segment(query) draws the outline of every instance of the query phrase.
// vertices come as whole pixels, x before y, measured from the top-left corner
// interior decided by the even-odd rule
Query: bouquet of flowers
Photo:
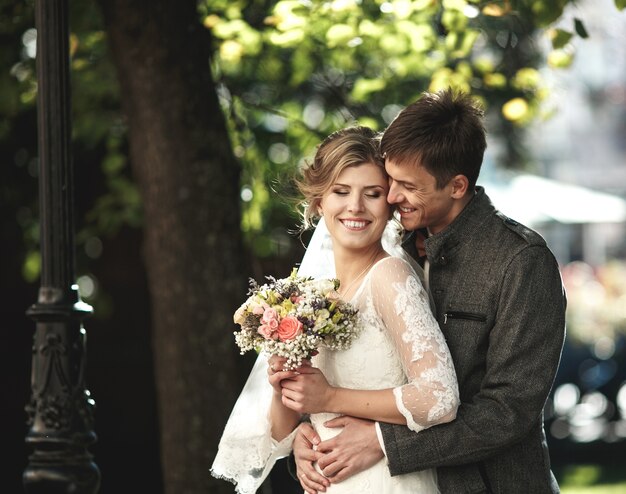
[[[299,277],[295,268],[288,278],[278,279],[267,277],[268,283],[261,286],[254,280],[250,281],[249,297],[234,314],[234,322],[240,326],[240,330],[235,332],[235,340],[242,354],[252,349],[287,358],[284,369],[294,369],[301,365],[302,361],[314,355],[319,347],[323,345],[331,349],[346,349],[358,331],[357,310],[350,304],[341,300],[337,292],[339,281],[335,279],[316,280],[308,277]]]

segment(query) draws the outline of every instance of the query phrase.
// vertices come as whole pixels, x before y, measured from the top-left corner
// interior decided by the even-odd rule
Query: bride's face
[[[365,163],[361,165],[346,167],[322,197],[319,207],[319,212],[323,216],[334,244],[349,249],[366,249],[379,243],[386,225],[391,213],[391,208],[386,199],[389,188],[387,177],[381,167],[370,163]]]

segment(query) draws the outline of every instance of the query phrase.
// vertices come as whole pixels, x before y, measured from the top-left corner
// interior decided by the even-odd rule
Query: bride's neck
[[[336,275],[340,282],[340,287],[339,291],[343,297],[350,295],[369,270],[377,261],[386,256],[386,254],[381,245],[379,245],[365,251],[358,251],[342,250],[334,252],[336,271]]]

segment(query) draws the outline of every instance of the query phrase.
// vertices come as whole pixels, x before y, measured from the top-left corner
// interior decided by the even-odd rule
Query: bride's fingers
[[[282,371],[287,360],[285,357],[281,357],[276,355],[271,355],[268,359],[268,370],[274,372]]]
[[[302,487],[308,492],[325,492],[327,486],[331,484],[327,479],[318,473],[312,468],[307,472],[298,472],[298,478]]]
[[[297,411],[301,411],[295,408],[301,408],[301,403],[302,397],[299,393],[291,391],[283,387],[281,390],[282,396],[282,402],[287,406]]]
[[[312,374],[321,374],[321,372],[318,368],[308,365],[309,366],[304,365],[295,369],[298,373],[303,375]]]

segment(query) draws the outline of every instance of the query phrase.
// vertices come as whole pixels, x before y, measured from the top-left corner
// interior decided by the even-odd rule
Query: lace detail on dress
[[[375,266],[372,271],[370,287],[377,311],[384,321],[386,329],[395,346],[408,382],[394,389],[398,409],[406,418],[408,427],[416,432],[441,422],[448,421],[455,417],[459,401],[458,387],[453,363],[444,337],[430,309],[428,294],[412,269],[405,261],[395,258],[389,258]]]
[[[320,368],[331,385],[355,389],[393,389],[398,409],[406,419],[408,427],[417,431],[454,418],[458,404],[458,388],[448,348],[429,306],[428,296],[415,272],[407,262],[397,258],[389,257],[377,262],[366,276],[351,301],[358,308],[362,323],[361,333],[347,350],[332,351],[322,348],[319,354],[313,358],[313,364]],[[328,488],[327,494],[378,494],[433,494],[438,492],[433,469],[391,477],[385,459],[372,467]],[[324,441],[334,436],[342,430],[323,426],[332,415],[327,414],[311,414],[311,422]]]
[[[429,307],[428,296],[415,272],[406,261],[391,257],[378,262],[368,273],[351,302],[358,308],[363,324],[361,333],[347,350],[333,351],[322,348],[312,363],[321,369],[331,385],[357,389],[393,389],[398,409],[406,418],[408,427],[417,431],[454,418],[458,404],[458,389],[449,350]],[[236,483],[236,493],[253,494],[273,467],[275,460],[289,453],[294,433],[279,444],[272,440],[268,415],[272,392],[266,376],[267,360],[262,354],[258,359],[226,426],[211,473]],[[385,459],[372,467],[328,488],[327,494],[378,494],[433,494],[438,493],[434,469],[391,477]],[[311,414],[311,422],[323,440],[338,434],[341,428],[327,428],[323,425],[333,414]]]

